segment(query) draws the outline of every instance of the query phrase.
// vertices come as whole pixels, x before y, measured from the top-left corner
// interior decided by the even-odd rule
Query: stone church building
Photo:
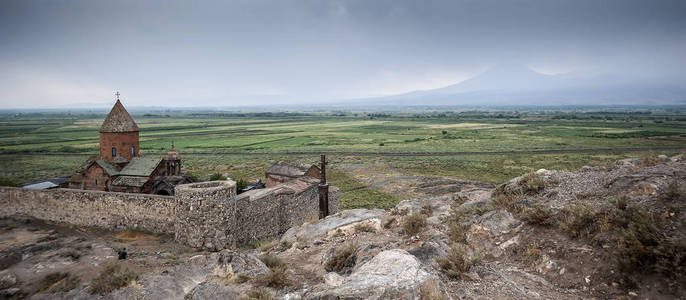
[[[139,127],[118,99],[106,118],[99,130],[99,142],[100,152],[98,156],[88,160],[83,169],[69,179],[68,187],[77,189],[139,193],[148,193],[164,195],[174,195],[174,186],[178,184],[191,183],[190,179],[181,172],[181,157],[172,144],[166,156],[159,158],[146,157],[141,153],[139,143]]]

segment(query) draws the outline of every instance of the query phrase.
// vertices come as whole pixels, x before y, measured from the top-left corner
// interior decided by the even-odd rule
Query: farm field
[[[269,166],[279,160],[295,160],[312,163],[317,162],[319,153],[328,153],[331,164],[330,181],[343,189],[343,207],[389,207],[406,197],[400,193],[392,193],[374,188],[364,188],[372,183],[359,178],[365,171],[381,172],[387,169],[413,176],[445,176],[498,184],[517,176],[540,168],[573,170],[585,165],[607,165],[620,158],[662,154],[672,155],[686,150],[686,112],[674,110],[670,111],[614,112],[445,112],[389,113],[338,112],[334,113],[174,113],[156,114],[150,113],[132,114],[141,129],[141,150],[146,156],[164,155],[172,141],[183,157],[185,171],[201,179],[215,173],[225,173],[234,179],[257,180]],[[0,176],[3,182],[18,184],[72,173],[90,156],[98,153],[98,129],[106,114],[6,114],[0,114]]]

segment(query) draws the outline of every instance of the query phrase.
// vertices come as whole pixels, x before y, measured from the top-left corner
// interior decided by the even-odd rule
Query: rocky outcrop
[[[394,249],[381,252],[347,277],[341,278],[335,275],[328,275],[327,285],[318,287],[323,290],[307,298],[337,299],[417,299],[423,295],[433,295],[437,297],[449,298],[443,289],[439,279],[422,268],[421,263],[416,257],[401,249]]]
[[[386,213],[384,210],[376,209],[372,210],[364,209],[354,209],[343,211],[333,215],[327,216],[326,218],[315,223],[305,224],[301,226],[293,227],[284,233],[280,242],[286,242],[293,243],[299,240],[311,240],[318,237],[330,236],[338,232],[343,234],[353,232],[355,226],[362,223],[368,224],[378,229],[380,228],[381,220]]]

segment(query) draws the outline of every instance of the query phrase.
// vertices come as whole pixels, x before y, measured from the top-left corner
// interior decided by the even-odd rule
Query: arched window
[[[135,146],[132,146],[131,149],[131,156],[134,157],[135,155]]]
[[[116,147],[112,147],[112,157],[116,157]]]

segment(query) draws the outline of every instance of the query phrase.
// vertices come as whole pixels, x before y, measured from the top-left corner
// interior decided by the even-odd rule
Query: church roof
[[[119,175],[130,176],[142,176],[146,177],[150,176],[157,166],[160,163],[161,159],[157,159],[142,157],[134,157],[119,173]]]
[[[93,162],[97,164],[110,176],[132,176],[149,177],[156,168],[161,161],[161,159],[157,159],[142,157],[134,157],[121,171],[117,171],[115,167],[105,161],[100,159]]]
[[[313,167],[317,168],[316,166],[290,162],[279,161],[273,165],[267,172],[268,174],[285,176],[290,177],[296,177],[303,176],[309,169]]]
[[[135,132],[139,131],[139,128],[131,116],[126,110],[118,99],[108,115],[100,128],[99,132]]]

